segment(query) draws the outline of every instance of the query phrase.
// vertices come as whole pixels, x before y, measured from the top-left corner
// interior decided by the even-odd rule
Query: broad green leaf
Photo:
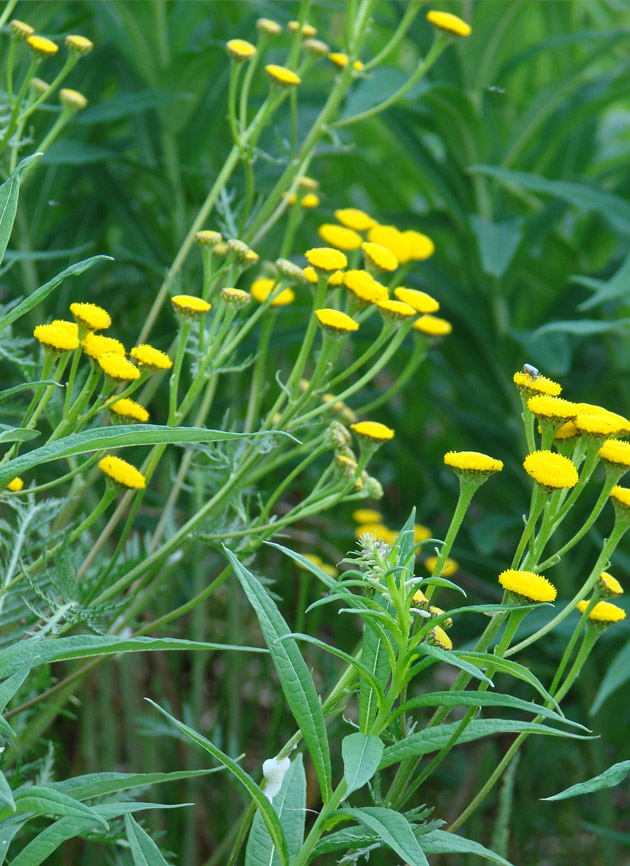
[[[547,691],[539,680],[528,668],[521,664],[512,660],[503,658],[491,654],[461,651],[457,654],[462,658],[478,665],[479,667],[484,668],[489,666],[495,668],[497,672],[506,673],[528,683],[533,686],[544,699],[554,705],[557,711],[562,713],[558,704]]]
[[[59,285],[68,277],[78,275],[89,269],[98,261],[113,260],[110,256],[102,255],[97,255],[74,264],[65,269],[25,298],[0,319],[0,332],[39,304]]]
[[[293,862],[303,844],[306,812],[306,779],[303,764],[302,754],[298,754],[291,763],[285,775],[280,790],[273,798],[272,806],[283,829],[287,843],[290,861]],[[245,858],[245,866],[279,866],[280,861],[269,833],[258,811],[253,820],[247,843]]]
[[[424,729],[386,748],[381,762],[380,769],[400,762],[407,759],[438,751],[444,747],[462,722],[455,722]],[[472,720],[462,732],[457,745],[468,743],[484,737],[500,733],[521,733],[538,734],[579,739],[588,739],[592,737],[555,729],[545,725],[515,720],[491,719]]]
[[[0,771],[0,807],[3,808],[8,806],[11,812],[16,812],[17,807],[14,800],[13,794],[4,773]]]
[[[161,853],[157,845],[146,832],[135,820],[131,815],[127,814],[125,817],[125,826],[132,856],[135,866],[168,866],[167,862]]]
[[[275,604],[262,585],[250,571],[244,567],[232,552],[224,547],[225,553],[256,614],[285,696],[311,755],[324,801],[328,800],[332,793],[330,756],[322,706],[309,671],[295,641],[286,637],[290,635],[290,629]]]
[[[0,402],[1,402],[24,390],[33,390],[40,386],[50,385],[54,385],[58,387],[64,387],[61,384],[52,380],[39,380],[32,382],[26,382],[0,392]]]
[[[14,838],[19,832],[28,819],[21,815],[16,815],[2,821],[2,831],[0,834],[0,866],[3,866],[10,845]],[[90,825],[93,826],[93,821]]]
[[[473,841],[452,833],[440,830],[433,830],[421,837],[422,848],[427,853],[463,853],[477,855],[491,862],[497,863],[503,866],[514,866],[509,861],[479,843]]]
[[[391,672],[387,653],[381,635],[367,625],[364,629],[361,652],[361,663],[371,674],[378,684],[380,688],[384,689],[389,679]],[[377,691],[367,678],[360,678],[358,702],[359,708],[359,729],[365,732],[373,722],[378,708]]]
[[[470,218],[471,226],[476,237],[482,267],[485,273],[500,279],[508,269],[523,238],[523,219],[518,219],[504,222],[494,223],[473,214]]]
[[[224,753],[208,740],[194,730],[176,719],[154,702],[147,698],[146,700],[150,703],[183,733],[227,768],[244,787],[257,807],[271,836],[274,845],[279,854],[282,866],[288,866],[289,858],[287,844],[282,827],[271,804],[260,787],[234,760]]]
[[[557,794],[542,799],[549,801],[561,800],[572,797],[586,794],[613,787],[621,783],[626,777],[630,771],[630,760],[616,763],[600,774],[584,782],[575,784]]]
[[[622,686],[630,680],[630,640],[621,650],[614,659],[606,671],[600,684],[595,700],[589,714],[597,713],[605,701],[609,697]]]
[[[0,443],[7,442],[16,442],[27,441],[37,437],[40,435],[39,431],[26,428],[13,428],[11,429],[6,429],[0,432]]]
[[[2,263],[7,246],[10,239],[16,215],[19,195],[20,175],[27,167],[31,165],[41,157],[42,153],[36,153],[22,160],[10,176],[0,187],[0,263]]]
[[[344,797],[348,796],[354,791],[364,786],[374,775],[378,768],[383,755],[384,745],[378,736],[357,732],[344,737],[342,741],[342,755],[344,767],[344,778],[346,782],[346,792]]]
[[[16,810],[14,810],[7,806],[0,810],[0,821],[9,816],[11,812],[16,811],[20,814],[28,812],[41,815],[52,814],[59,816],[69,816],[83,818],[91,818],[93,824],[98,822],[107,828],[107,822],[90,807],[59,791],[41,785],[34,785],[13,792]]]
[[[205,769],[184,771],[175,771],[167,773],[125,773],[107,772],[90,774],[74,777],[63,781],[48,783],[50,787],[70,795],[77,800],[81,800],[110,795],[122,791],[145,787],[166,782],[198,777],[219,772],[222,768]]]
[[[0,469],[0,489],[14,477],[47,462],[75,455],[107,449],[160,444],[199,444],[248,438],[253,439],[270,436],[269,432],[244,434],[193,427],[182,427],[174,428],[160,425],[138,424],[96,428],[83,431],[44,445],[12,460]],[[287,436],[297,442],[291,435],[281,431],[272,435]]]
[[[417,646],[414,651],[419,655],[425,655],[437,661],[441,661],[458,668],[468,673],[475,678],[493,685],[492,681],[484,674],[481,669],[467,659],[463,657],[463,653],[445,650],[427,643],[422,643]]]
[[[340,812],[354,818],[375,832],[384,843],[393,850],[410,866],[428,866],[428,862],[410,824],[403,815],[393,810],[380,807],[365,807],[361,809],[353,808],[343,808]]]

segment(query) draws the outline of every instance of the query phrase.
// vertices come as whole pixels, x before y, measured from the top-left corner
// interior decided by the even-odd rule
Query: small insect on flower
[[[525,363],[522,368],[522,372],[529,375],[534,382],[538,377],[540,373],[538,369],[532,365]]]

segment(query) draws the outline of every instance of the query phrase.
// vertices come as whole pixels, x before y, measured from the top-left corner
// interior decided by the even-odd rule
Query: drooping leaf
[[[420,655],[425,655],[435,660],[445,662],[445,663],[458,668],[468,673],[473,677],[493,685],[491,680],[484,674],[480,668],[462,656],[464,654],[445,650],[427,643],[422,643],[414,650]]]
[[[379,766],[383,755],[384,745],[379,737],[358,732],[343,737],[342,744],[342,755],[344,767],[344,778],[346,782],[346,790],[345,797],[349,796],[352,792],[362,787],[373,777]]]
[[[273,797],[272,806],[283,829],[287,843],[290,862],[294,860],[303,844],[306,812],[306,778],[303,765],[302,755],[298,754],[291,763],[284,777],[280,791]],[[245,858],[245,866],[279,866],[280,860],[270,835],[259,812],[257,812],[253,820],[247,843]]]
[[[16,809],[11,809],[8,805],[0,810],[0,822],[14,811],[21,814],[29,812],[38,815],[52,814],[58,816],[68,816],[91,819],[93,824],[98,822],[107,828],[107,822],[90,807],[61,792],[42,785],[33,785],[13,792],[13,797]]]
[[[626,777],[630,771],[630,760],[616,763],[600,774],[584,782],[576,784],[554,795],[542,799],[549,801],[561,800],[594,792],[613,787],[621,783]]]
[[[405,816],[391,809],[380,807],[365,807],[360,809],[356,808],[343,808],[342,812],[354,818],[375,832],[384,843],[393,850],[410,866],[429,866],[427,859],[415,836],[412,828]]]
[[[481,668],[492,667],[498,672],[506,673],[514,677],[530,684],[547,701],[554,705],[557,711],[562,713],[558,704],[552,697],[544,687],[538,678],[525,666],[515,661],[491,654],[460,651],[459,654],[461,658],[468,660],[476,664]]]

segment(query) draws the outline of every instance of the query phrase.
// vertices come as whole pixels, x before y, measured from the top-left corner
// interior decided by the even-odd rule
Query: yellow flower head
[[[626,615],[625,611],[621,608],[609,602],[601,601],[595,605],[589,614],[588,619],[594,622],[604,624],[612,624],[625,619]],[[577,603],[580,613],[584,613],[589,603],[586,599]]]
[[[226,44],[226,49],[229,56],[236,61],[246,61],[250,60],[256,55],[257,51],[256,47],[245,40],[237,38],[229,40]]]
[[[266,301],[270,294],[277,291],[278,283],[276,280],[268,278],[258,278],[251,286],[251,295],[260,303]],[[271,306],[276,307],[285,306],[291,304],[295,299],[295,294],[293,290],[289,288],[284,288],[271,302]]]
[[[402,231],[402,237],[410,246],[410,258],[414,261],[424,261],[433,255],[435,251],[435,246],[433,241],[427,236],[414,230]]]
[[[449,577],[457,572],[459,568],[458,563],[452,559],[447,559],[439,576],[444,577]],[[435,569],[437,562],[437,556],[429,556],[425,561],[425,566],[428,572],[432,575]]]
[[[107,311],[97,305],[90,303],[75,303],[70,304],[70,309],[78,325],[90,331],[97,331],[109,328],[111,324],[111,318]]]
[[[416,590],[412,597],[412,601],[415,607],[424,610],[428,609],[429,605],[429,601],[425,595],[421,590]]]
[[[399,231],[396,227],[377,224],[369,229],[368,234],[368,241],[378,244],[388,249],[397,259],[400,265],[406,264],[412,260],[413,240],[404,233]]]
[[[359,524],[382,523],[383,519],[383,515],[379,512],[373,509],[364,508],[353,511],[352,515],[352,519]]]
[[[615,507],[626,516],[630,518],[630,488],[627,488],[617,485],[612,488],[610,493],[610,497],[612,500]]]
[[[34,34],[34,28],[28,24],[16,19],[12,19],[9,24],[9,29],[12,36],[16,39],[24,41]]]
[[[336,334],[348,334],[357,331],[359,327],[358,323],[345,313],[332,309],[320,309],[315,312],[320,325],[327,331]]]
[[[36,326],[34,330],[33,335],[46,349],[61,353],[74,350],[79,346],[78,336],[69,333],[66,329],[50,324]]]
[[[343,285],[344,275],[344,271],[336,271],[329,277],[328,282],[328,287],[338,287]]]
[[[335,272],[347,266],[347,258],[345,254],[336,249],[324,247],[322,248],[315,248],[308,250],[305,254],[306,259],[313,268],[329,273]]]
[[[357,232],[365,232],[377,223],[375,220],[362,210],[355,208],[336,209],[334,215],[338,222],[343,226]]]
[[[411,307],[417,312],[424,315],[434,313],[438,311],[440,306],[438,301],[428,294],[422,291],[407,288],[400,286],[394,289],[394,294],[397,299]]]
[[[343,279],[344,286],[358,299],[365,304],[375,304],[384,301],[388,299],[388,293],[387,288],[373,278],[367,271],[359,270],[350,270],[345,273]]]
[[[196,243],[203,247],[205,246],[213,248],[218,244],[222,242],[223,238],[220,232],[213,230],[202,230],[195,233],[195,239]]]
[[[55,55],[58,51],[58,46],[48,38],[36,35],[31,35],[26,40],[29,47],[36,56],[43,58]]]
[[[16,475],[7,485],[5,489],[11,492],[19,492],[23,489],[24,485],[23,479]]]
[[[432,618],[442,616],[446,613],[443,609],[436,606],[430,605],[428,608]],[[451,617],[448,617],[442,621],[442,628],[447,629],[451,628],[453,624],[453,621]]]
[[[172,297],[171,300],[176,313],[184,317],[196,319],[210,311],[211,305],[200,298],[189,295],[178,295]]]
[[[474,474],[479,473],[487,475],[502,471],[503,467],[503,462],[480,452],[468,451],[455,452],[451,451],[444,454],[444,463],[455,471]]]
[[[575,427],[581,433],[591,436],[600,438],[615,435],[620,433],[624,430],[619,421],[614,418],[607,415],[599,414],[595,415],[583,413],[578,413],[574,420]]]
[[[578,413],[576,404],[558,397],[550,396],[546,394],[538,394],[529,398],[527,405],[530,411],[540,419],[557,423],[566,421],[570,419],[574,419]]]
[[[304,50],[312,56],[319,58],[327,56],[330,51],[330,46],[326,43],[319,39],[313,38],[309,38],[304,41],[303,46]]]
[[[155,371],[172,369],[173,363],[166,353],[147,344],[142,344],[131,349],[130,356],[137,362],[140,367],[145,367]]]
[[[146,485],[146,480],[143,474],[137,470],[134,466],[121,458],[111,455],[107,455],[99,461],[98,465],[102,472],[119,485],[129,489],[144,489]]]
[[[303,273],[308,283],[312,285],[316,285],[318,281],[317,273],[313,267],[309,266],[303,269]]]
[[[366,261],[366,265],[370,264],[375,270],[392,272],[398,267],[398,261],[395,255],[385,247],[379,244],[369,242],[365,242],[361,245]]]
[[[328,54],[328,58],[337,68],[344,69],[347,65],[349,60],[348,55],[342,52],[333,52]],[[358,59],[354,61],[353,68],[354,71],[360,71],[364,69],[364,64]]]
[[[318,232],[321,239],[329,246],[342,251],[352,251],[360,248],[363,241],[362,237],[354,230],[333,224],[325,224],[319,227]]]
[[[565,489],[574,487],[578,480],[578,473],[572,461],[563,455],[547,450],[537,450],[529,454],[525,459],[523,465],[526,471],[537,483],[548,489]]]
[[[554,436],[554,440],[564,440],[579,436],[580,432],[573,421],[568,421],[556,430]]]
[[[427,643],[445,650],[451,650],[453,646],[452,640],[450,638],[442,627],[438,625],[431,629],[427,636]]]
[[[147,410],[138,403],[128,398],[123,398],[108,406],[109,411],[116,416],[124,420],[141,423],[146,423],[149,418],[149,414]]]
[[[59,100],[64,107],[77,111],[85,109],[88,104],[87,98],[79,92],[71,89],[66,88],[59,91]]]
[[[105,353],[112,353],[124,357],[126,353],[123,344],[118,340],[91,332],[90,331],[82,342],[82,347],[85,354],[90,357],[96,360],[101,355]]]
[[[262,17],[256,20],[256,27],[259,33],[272,37],[278,36],[282,31],[282,26],[275,21],[267,18]]]
[[[599,450],[598,455],[605,462],[621,468],[630,469],[630,443],[621,440],[613,439],[608,439]]]
[[[92,41],[85,37],[80,35],[71,35],[73,34],[65,36],[65,44],[69,52],[81,56],[87,54],[92,51],[94,46]]]
[[[318,207],[320,203],[320,198],[316,193],[310,192],[306,192],[299,200],[300,206],[305,209],[312,209]],[[292,205],[298,201],[298,196],[294,191],[288,198],[289,204]]]
[[[554,601],[557,595],[557,591],[554,585],[543,576],[532,572],[509,569],[502,572],[498,579],[500,584],[504,589],[529,601],[538,603]]]
[[[598,589],[601,597],[605,598],[616,597],[623,594],[623,588],[619,581],[607,572],[603,572],[599,575],[598,582]]]
[[[452,333],[452,326],[450,322],[444,319],[430,315],[423,315],[413,323],[413,329],[428,336],[437,337],[441,337],[446,336]]]
[[[285,67],[274,64],[269,64],[265,66],[265,70],[272,83],[279,85],[283,88],[296,86],[301,83],[301,78],[293,71]]]
[[[317,29],[313,26],[307,23],[303,23],[301,30],[301,35],[305,38],[314,38],[317,34]],[[292,33],[296,33],[300,25],[298,21],[292,20],[287,23],[288,30]]]
[[[138,368],[125,358],[115,353],[107,352],[98,356],[96,360],[106,376],[111,379],[117,382],[128,381],[136,381],[140,376],[140,372]]]
[[[64,320],[57,319],[50,322],[55,327],[60,328],[78,339],[78,326],[76,322],[72,322]]]
[[[530,396],[538,394],[556,397],[560,395],[562,388],[560,384],[553,381],[540,374],[535,378],[527,372],[522,370],[514,373],[513,380],[518,388]]]
[[[382,443],[393,438],[395,434],[394,430],[379,422],[366,421],[351,424],[350,426],[357,436],[368,440],[372,442]]]
[[[455,36],[466,37],[470,35],[472,31],[470,26],[457,16],[450,13],[432,10],[426,16],[427,20],[437,28],[450,34]]]
[[[241,308],[247,305],[251,299],[251,294],[243,290],[231,287],[226,287],[221,290],[220,295],[223,301],[229,306]]]
[[[377,303],[377,307],[385,318],[393,319],[398,321],[417,317],[417,312],[409,305],[399,300],[394,300],[386,299]]]

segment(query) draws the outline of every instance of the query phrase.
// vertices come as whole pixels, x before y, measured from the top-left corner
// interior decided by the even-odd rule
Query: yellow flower
[[[303,23],[301,30],[301,35],[305,38],[312,38],[316,36],[318,31],[315,27],[307,23]],[[293,33],[297,32],[300,25],[298,21],[292,20],[287,23],[289,31]]]
[[[527,406],[531,412],[540,419],[553,422],[564,422],[570,419],[574,419],[578,413],[576,404],[558,397],[550,396],[546,394],[538,394],[529,398],[527,402]]]
[[[354,431],[357,436],[367,439],[373,442],[381,443],[392,439],[395,434],[394,430],[379,422],[366,421],[355,423],[349,426]]]
[[[364,508],[353,511],[352,515],[352,519],[359,524],[373,523],[382,523],[383,519],[383,515],[379,512],[373,509]]]
[[[630,488],[627,488],[616,485],[611,489],[610,497],[613,501],[613,505],[618,505],[624,509],[630,510]]]
[[[328,54],[328,59],[336,66],[341,69],[343,69],[347,66],[348,60],[348,55],[342,52],[333,52]],[[353,68],[356,71],[362,71],[365,65],[358,59],[354,61]]]
[[[12,37],[22,41],[33,35],[35,31],[33,27],[17,19],[12,19],[9,24],[9,27]]]
[[[141,423],[146,423],[149,418],[149,413],[145,408],[136,402],[128,398],[123,398],[108,406],[109,411],[115,415],[123,419]]]
[[[171,300],[176,313],[183,315],[184,317],[197,318],[205,314],[210,311],[211,305],[200,298],[189,295],[178,295],[172,297]]]
[[[261,17],[256,22],[256,27],[259,33],[272,37],[278,36],[282,31],[282,27],[279,23],[267,18]]]
[[[272,83],[279,84],[282,88],[296,86],[301,83],[301,78],[293,71],[285,67],[274,64],[269,64],[265,66],[265,70]]]
[[[201,246],[215,247],[218,244],[222,242],[223,238],[220,232],[212,230],[202,230],[195,233],[195,241]]]
[[[64,320],[57,319],[50,322],[55,327],[60,328],[78,339],[78,327],[76,322],[72,322]]]
[[[320,198],[316,193],[310,192],[303,195],[303,196],[300,200],[300,206],[305,209],[312,209],[318,207],[320,203]],[[288,200],[291,205],[295,204],[298,199],[297,193],[293,193],[289,196]]]
[[[345,273],[343,279],[344,286],[357,298],[365,304],[375,304],[384,301],[388,299],[388,293],[387,288],[373,278],[367,271],[359,270],[350,270]]]
[[[603,572],[599,575],[598,582],[598,587],[600,595],[605,598],[623,595],[623,588],[619,581],[607,572]]]
[[[320,185],[318,181],[308,176],[303,175],[298,178],[298,187],[305,190],[314,191],[319,191]]]
[[[126,461],[116,456],[111,455],[107,455],[99,461],[98,465],[101,470],[106,475],[118,484],[129,489],[144,489],[146,485],[146,480],[143,474],[132,465]]]
[[[445,650],[452,650],[453,644],[450,638],[446,633],[443,628],[439,626],[435,626],[427,635],[427,643]]]
[[[569,421],[564,424],[555,432],[554,437],[555,440],[566,440],[580,435],[580,433],[575,425],[574,421]]]
[[[131,350],[130,355],[138,363],[140,367],[146,367],[155,371],[172,369],[173,363],[166,353],[147,344],[141,344]]]
[[[230,287],[226,287],[221,290],[220,294],[222,299],[227,305],[241,308],[247,305],[251,299],[250,293],[240,289]]]
[[[52,56],[58,52],[58,46],[53,42],[45,37],[35,35],[31,35],[26,40],[28,45],[34,54],[42,58]]]
[[[105,353],[112,353],[124,357],[126,353],[123,344],[116,339],[89,332],[82,342],[82,347],[85,354],[90,357],[96,360],[101,355]]]
[[[328,287],[337,287],[343,285],[344,275],[344,271],[336,271],[329,277],[328,282]]]
[[[318,281],[317,273],[313,267],[309,266],[303,269],[303,273],[308,283],[312,285],[316,285]]]
[[[125,358],[110,351],[98,356],[96,360],[106,376],[118,382],[130,380],[135,381],[140,377],[140,372],[138,368]]]
[[[77,111],[85,109],[88,104],[87,98],[79,92],[71,89],[66,88],[59,91],[59,99],[64,107]]]
[[[618,434],[623,431],[623,428],[617,420],[607,415],[594,415],[583,413],[578,413],[574,420],[575,427],[580,433],[601,438],[606,436]]]
[[[321,58],[328,55],[330,51],[330,46],[326,43],[319,39],[309,38],[304,41],[303,47],[306,52],[317,58]]]
[[[452,326],[450,322],[444,319],[430,315],[423,315],[413,323],[413,329],[429,336],[436,337],[440,337],[448,335],[452,333]]]
[[[444,454],[444,463],[454,470],[470,473],[481,473],[485,474],[498,472],[503,469],[503,465],[502,461],[491,457],[483,453],[471,451],[467,451],[455,452],[451,451]]]
[[[422,291],[407,288],[400,286],[394,289],[394,294],[396,298],[411,307],[417,312],[421,314],[431,314],[438,311],[440,306],[438,301],[428,294]]]
[[[348,334],[357,331],[359,327],[358,323],[345,313],[332,309],[320,309],[315,312],[320,325],[327,331],[339,334]]]
[[[565,489],[574,487],[578,480],[578,473],[572,461],[563,455],[547,450],[537,450],[529,454],[525,459],[523,465],[526,471],[534,480],[545,488],[554,489]]]
[[[630,443],[615,439],[608,439],[599,450],[598,455],[601,459],[616,466],[626,468],[630,468]]]
[[[368,240],[373,243],[383,246],[395,255],[400,265],[407,264],[412,258],[413,240],[393,226],[386,226],[378,224],[369,229],[368,234]]]
[[[397,269],[398,265],[398,261],[396,257],[392,252],[382,245],[370,242],[364,242],[361,246],[365,256],[366,262],[370,264],[376,269],[380,271],[393,271]]]
[[[276,280],[268,278],[258,278],[251,286],[251,294],[260,304],[267,300],[272,291],[277,291],[278,285]],[[295,294],[293,290],[289,288],[285,288],[272,300],[270,305],[276,307],[288,305],[292,303],[295,299]]]
[[[46,348],[58,352],[63,352],[75,350],[79,344],[78,337],[70,333],[66,329],[50,324],[36,326],[32,335]]]
[[[589,620],[600,623],[607,623],[611,624],[625,619],[626,615],[625,611],[621,608],[609,602],[601,601],[596,604],[588,615]],[[581,613],[584,613],[589,603],[586,599],[577,603],[577,606]]]
[[[417,317],[417,312],[410,306],[402,301],[386,299],[377,303],[377,307],[383,314],[387,318],[399,320]]]
[[[347,258],[345,254],[336,249],[324,247],[325,248],[315,248],[308,250],[305,254],[306,259],[313,268],[329,273],[335,272],[347,266]]]
[[[336,209],[334,215],[338,222],[343,226],[358,232],[362,232],[366,231],[376,224],[375,220],[362,210],[355,208]]]
[[[554,585],[542,575],[527,571],[509,569],[502,572],[498,579],[500,584],[504,589],[529,601],[540,603],[545,602],[553,602],[558,594]]]
[[[71,35],[73,34],[65,36],[65,44],[70,53],[82,56],[92,51],[94,46],[92,41],[85,37],[80,35]]]
[[[429,608],[429,602],[427,598],[424,593],[420,590],[416,590],[412,597],[412,601],[415,606],[423,610]]]
[[[24,485],[23,479],[17,476],[11,480],[7,485],[5,489],[11,492],[18,492],[22,490]]]
[[[553,381],[540,374],[535,378],[525,371],[522,370],[515,373],[513,377],[514,383],[524,392],[532,396],[539,394],[556,397],[561,393],[562,388],[560,384]]]
[[[432,240],[427,236],[414,230],[408,230],[401,233],[403,238],[410,246],[410,258],[415,261],[423,261],[432,256],[435,251],[435,246]]]
[[[91,303],[75,303],[70,304],[70,309],[77,323],[87,329],[93,331],[103,330],[109,328],[111,324],[111,316],[101,307]]]
[[[430,605],[428,608],[432,618],[444,615],[446,611],[436,606]],[[453,621],[451,617],[448,617],[442,621],[442,628],[447,629],[451,628],[453,624]]]
[[[459,17],[450,13],[432,10],[426,16],[427,20],[437,28],[456,36],[466,37],[471,34],[471,27]]]
[[[354,230],[333,224],[324,224],[318,228],[318,233],[322,240],[329,246],[342,251],[350,251],[359,249],[363,241],[362,237]]]
[[[256,55],[257,51],[256,47],[245,40],[236,38],[229,40],[226,44],[226,48],[227,52],[232,59],[239,61],[246,61],[250,60]]]
[[[457,572],[459,568],[458,563],[453,559],[447,559],[443,566],[439,576],[444,577],[449,577]],[[437,556],[429,556],[425,561],[425,566],[428,572],[432,575],[437,563]]]
[[[359,539],[364,536],[370,536],[386,543],[392,543],[397,534],[382,523],[365,523],[355,527],[355,537]]]

